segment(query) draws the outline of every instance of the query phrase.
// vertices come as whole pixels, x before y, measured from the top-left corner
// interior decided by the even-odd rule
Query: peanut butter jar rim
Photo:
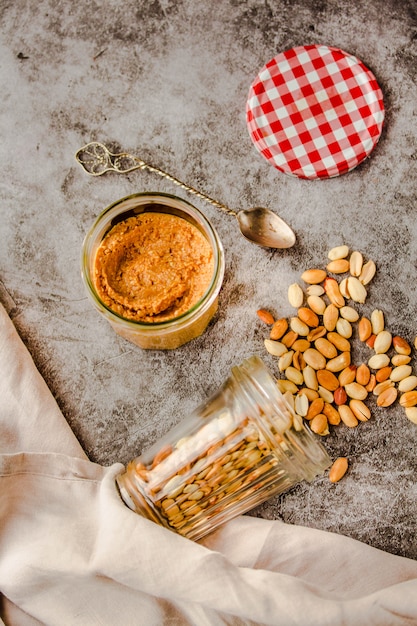
[[[217,232],[208,219],[200,210],[186,200],[174,195],[161,192],[138,192],[118,199],[104,209],[95,220],[85,236],[82,246],[81,261],[81,274],[87,293],[101,313],[111,321],[132,330],[140,330],[146,332],[159,331],[192,322],[196,316],[202,314],[210,307],[217,296],[222,285],[225,269],[223,246]],[[160,322],[135,321],[121,316],[105,304],[96,292],[91,276],[90,264],[95,255],[97,249],[104,237],[113,226],[112,220],[116,217],[142,207],[143,211],[136,212],[164,212],[157,209],[158,203],[166,208],[168,214],[174,214],[183,219],[192,218],[197,226],[207,238],[214,255],[214,269],[212,278],[209,286],[201,299],[192,306],[188,311],[168,320]]]

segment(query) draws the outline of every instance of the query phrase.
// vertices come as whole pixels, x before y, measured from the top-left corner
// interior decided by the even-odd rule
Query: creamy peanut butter
[[[189,310],[200,300],[207,290],[212,280],[214,269],[213,253],[210,244],[198,228],[186,220],[171,214],[151,212],[145,212],[126,219],[115,225],[105,236],[96,253],[93,277],[94,286],[100,298],[107,307],[121,316],[130,320],[142,322],[161,322],[175,318]]]

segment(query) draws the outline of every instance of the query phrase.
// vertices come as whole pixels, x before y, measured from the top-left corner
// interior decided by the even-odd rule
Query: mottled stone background
[[[265,306],[281,317],[292,314],[286,298],[287,288],[306,267],[324,266],[328,249],[345,242],[376,262],[378,270],[362,312],[383,308],[388,328],[412,341],[417,333],[416,308],[417,90],[417,4],[411,0],[246,0],[126,0],[73,2],[69,0],[0,0],[0,113],[1,197],[0,297],[72,428],[91,460],[104,464],[128,461],[180,420],[221,384],[232,366],[252,354],[260,354],[277,374],[277,363],[264,351],[263,340],[267,333],[254,312]],[[145,190],[173,192],[194,202],[210,218],[222,238],[226,252],[226,275],[218,314],[203,337],[173,352],[144,352],[115,335],[87,300],[80,277],[80,248],[87,228],[102,209],[123,195]],[[279,173],[256,153],[245,126],[245,103],[250,83],[264,63],[284,49],[312,42],[339,47],[359,57],[375,74],[384,93],[386,122],[380,142],[370,158],[350,174],[327,181],[302,181]],[[342,533],[391,552],[416,558],[416,428],[397,405],[383,411],[372,408],[373,418],[356,429],[336,428],[324,443],[332,456],[347,455],[351,462],[349,474],[335,486],[324,477],[298,487],[251,512],[255,515]],[[135,172],[123,177],[112,175],[94,179],[85,175],[73,157],[78,148],[93,139],[132,151],[234,208],[262,205],[275,209],[296,231],[297,245],[284,252],[259,249],[240,237],[235,220],[151,173]]]

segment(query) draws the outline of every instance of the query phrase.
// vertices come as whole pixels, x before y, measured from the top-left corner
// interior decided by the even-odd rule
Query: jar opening
[[[232,377],[236,379],[246,398],[258,415],[262,429],[266,426],[278,442],[277,451],[283,451],[295,474],[310,482],[331,465],[331,460],[324,448],[306,425],[298,420],[293,408],[289,405],[279,390],[270,371],[258,356],[252,356],[244,361],[241,365],[232,369]]]

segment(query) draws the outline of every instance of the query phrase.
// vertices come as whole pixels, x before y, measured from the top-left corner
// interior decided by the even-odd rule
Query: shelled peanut
[[[348,459],[345,457],[338,457],[334,462],[331,467],[329,471],[329,478],[330,482],[334,483],[339,481],[346,474],[348,467]]]
[[[375,396],[377,407],[388,407],[398,400],[410,421],[417,424],[417,377],[412,373],[410,344],[402,337],[394,335],[386,328],[383,310],[375,309],[369,319],[361,315],[355,307],[366,302],[367,286],[375,275],[376,267],[372,260],[365,261],[361,252],[349,250],[348,246],[343,245],[331,249],[328,254],[329,261],[324,269],[316,268],[308,269],[300,275],[305,287],[295,282],[288,287],[288,301],[298,312],[290,318],[275,319],[269,311],[260,310],[258,316],[271,326],[269,337],[264,340],[267,351],[278,358],[278,366],[281,376],[277,381],[278,388],[292,404],[296,414],[309,422],[312,431],[324,437],[330,433],[330,428],[342,423],[351,428],[371,418],[371,411],[365,403],[370,395]],[[367,345],[372,352],[367,362],[356,365],[352,361],[352,339],[356,325],[359,340]]]

